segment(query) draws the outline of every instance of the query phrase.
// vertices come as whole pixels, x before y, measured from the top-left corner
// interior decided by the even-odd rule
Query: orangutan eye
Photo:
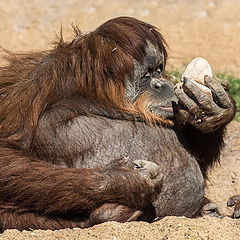
[[[150,77],[150,72],[148,70],[144,75],[143,77],[146,78]]]
[[[163,70],[163,64],[161,64],[157,67],[156,71],[159,73],[161,73]]]

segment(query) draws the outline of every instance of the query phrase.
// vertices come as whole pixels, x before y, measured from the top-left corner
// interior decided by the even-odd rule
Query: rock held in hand
[[[207,60],[203,59],[205,58],[198,57],[194,59],[187,65],[187,66],[182,76],[181,81],[184,82],[184,78],[185,78],[192,81],[196,86],[200,88],[206,93],[212,96],[211,91],[208,87],[204,86],[205,84],[204,80],[204,76],[207,75],[211,77],[213,76],[211,67]]]

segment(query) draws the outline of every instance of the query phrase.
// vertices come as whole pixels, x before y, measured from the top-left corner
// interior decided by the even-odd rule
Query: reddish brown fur
[[[91,169],[63,168],[58,166],[54,166],[47,163],[31,157],[27,157],[23,152],[10,148],[10,144],[2,142],[0,145],[0,161],[1,165],[0,170],[0,185],[1,191],[0,212],[1,216],[0,223],[0,232],[8,228],[15,228],[22,230],[31,228],[52,229],[57,229],[71,227],[87,227],[102,219],[109,220],[108,217],[115,216],[121,219],[127,220],[126,216],[134,215],[135,209],[140,209],[150,203],[153,198],[152,189],[144,178],[131,171],[126,167],[118,165],[109,166],[107,169]],[[104,214],[104,205],[98,211],[93,211],[106,202],[111,202],[114,201],[120,204],[117,211],[113,205],[107,205],[109,215]],[[121,208],[121,205],[125,204],[127,199],[127,205],[131,208],[125,207]],[[90,219],[87,218],[92,211],[92,215]]]
[[[156,115],[155,115],[149,111],[148,112],[149,107],[153,101],[157,101],[151,97],[151,93],[149,91],[145,91],[135,102],[133,105],[133,109],[136,110],[137,113],[142,113],[142,114],[146,120],[146,122],[150,123],[151,124],[160,123],[163,125],[172,126],[173,124],[172,120],[165,119],[160,116]]]
[[[5,57],[8,64],[0,69],[0,93],[1,99],[0,118],[0,134],[2,138],[7,139],[11,142],[16,142],[24,140],[24,145],[29,146],[40,115],[46,109],[52,104],[64,98],[78,94],[94,99],[106,108],[128,112],[135,115],[141,115],[148,120],[156,121],[156,116],[149,113],[138,111],[142,108],[135,109],[131,104],[126,101],[125,94],[125,79],[127,75],[131,76],[133,73],[133,58],[142,63],[144,57],[146,44],[148,40],[158,47],[164,54],[165,62],[167,58],[167,53],[164,45],[165,43],[160,33],[152,26],[146,23],[129,18],[120,18],[106,22],[94,31],[84,35],[76,28],[76,35],[74,40],[68,43],[63,41],[62,36],[53,50],[33,53],[19,54],[11,54]],[[99,52],[97,49],[103,49]],[[137,27],[138,31],[134,31]]]

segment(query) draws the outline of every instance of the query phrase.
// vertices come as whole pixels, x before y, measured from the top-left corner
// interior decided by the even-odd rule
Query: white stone
[[[190,80],[195,81],[203,85],[205,85],[204,82],[204,76],[207,75],[213,78],[212,69],[208,61],[203,58],[199,57],[198,57],[194,59],[187,65],[187,66],[182,76],[182,81],[184,77]]]
[[[212,69],[208,61],[203,58],[199,57],[198,57],[194,59],[187,65],[187,66],[184,73],[183,74],[181,80],[183,82],[184,77],[192,81],[205,92],[211,93],[210,89],[202,85],[205,85],[204,80],[204,76],[207,75],[211,77],[213,77]]]

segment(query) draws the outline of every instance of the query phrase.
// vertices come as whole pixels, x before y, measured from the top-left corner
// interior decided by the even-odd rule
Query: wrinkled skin
[[[235,106],[233,102],[227,93],[224,88],[219,82],[208,76],[205,76],[204,80],[207,87],[210,88],[213,94],[213,98],[207,94],[206,94],[199,88],[194,86],[192,82],[186,79],[182,88],[176,85],[175,92],[181,104],[187,108],[183,109],[180,108],[176,115],[177,120],[181,122],[187,122],[191,124],[191,125],[205,133],[210,132],[216,130],[221,126],[229,122],[233,117],[235,113]]]
[[[152,102],[149,107],[149,110],[162,117],[172,119],[174,115],[173,108],[171,108],[177,104],[178,100],[174,92],[174,88],[172,83],[165,78],[164,69],[164,59],[163,54],[156,49],[152,44],[148,43],[148,46],[146,50],[146,55],[143,64],[135,62],[135,69],[133,79],[127,79],[127,83],[126,94],[129,101],[133,103],[143,94],[149,93]]]

